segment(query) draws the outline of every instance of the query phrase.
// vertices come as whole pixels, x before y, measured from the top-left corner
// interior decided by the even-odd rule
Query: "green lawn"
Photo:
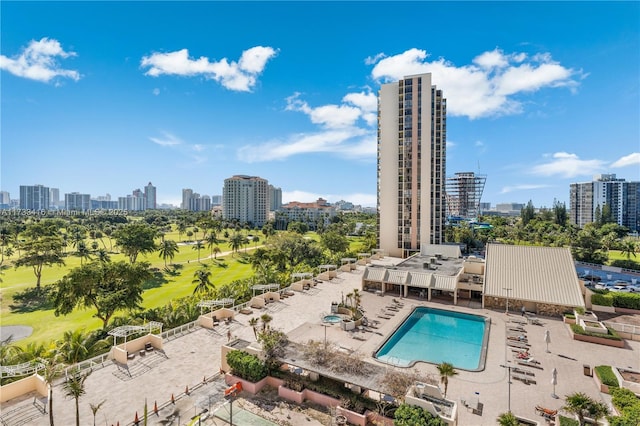
[[[94,310],[77,310],[68,315],[56,317],[52,309],[44,309],[27,312],[16,312],[10,308],[14,303],[13,297],[16,293],[35,287],[36,279],[31,267],[9,267],[1,277],[3,281],[0,285],[0,325],[25,325],[33,327],[33,335],[20,341],[20,345],[25,345],[31,342],[47,342],[60,338],[64,331],[83,328],[88,331],[99,328],[103,325],[100,320],[93,317]],[[228,264],[227,269],[212,265],[212,261],[207,259],[211,251],[206,245],[200,252],[201,263],[198,262],[198,252],[190,245],[179,243],[179,251],[170,263],[183,265],[178,276],[165,275],[166,281],[159,286],[145,290],[143,294],[143,307],[148,308],[163,306],[170,300],[191,295],[194,287],[192,283],[194,271],[204,264],[209,265],[212,273],[211,280],[216,286],[251,276],[251,266],[236,262],[232,255],[218,254],[217,258],[225,260]],[[72,247],[68,247],[64,266],[43,267],[41,286],[57,282],[71,269],[80,266],[80,258],[74,255]],[[157,252],[146,255],[140,255],[137,261],[148,261],[153,267],[164,269],[164,261]],[[129,260],[124,254],[110,253],[111,261]],[[231,251],[227,242],[221,242],[218,246],[223,253]],[[16,252],[11,258],[5,258],[5,263],[10,265],[19,257]],[[104,241],[107,249],[111,248],[109,238],[105,236]],[[246,250],[254,249],[254,245],[249,245]],[[177,232],[172,237],[178,238]],[[114,242],[113,250],[117,250]],[[86,240],[90,245],[92,240]],[[98,240],[102,249],[103,244]]]

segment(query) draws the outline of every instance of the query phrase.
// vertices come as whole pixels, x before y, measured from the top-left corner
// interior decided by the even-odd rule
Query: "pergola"
[[[0,378],[11,377],[17,377],[21,376],[30,375],[45,367],[44,366],[44,363],[39,360],[34,360],[20,364],[5,366],[0,366]]]
[[[298,280],[299,279],[308,279],[313,277],[313,274],[309,272],[303,272],[301,273],[295,273],[291,274],[291,276],[294,282]]]
[[[279,290],[280,286],[280,285],[276,283],[273,283],[269,284],[265,284],[255,285],[251,287],[253,291],[253,296],[255,296],[255,292],[258,291],[262,291],[260,292],[265,293],[267,291]]]
[[[319,265],[318,267],[321,273],[324,271],[329,271],[334,270],[338,267],[336,265],[326,264],[324,265]]]
[[[343,258],[341,259],[342,265],[346,264],[350,264],[356,262],[357,259],[355,258]]]
[[[117,337],[124,337],[124,348],[126,352],[126,345],[127,337],[131,335],[138,334],[145,332],[151,333],[154,330],[159,330],[161,334],[163,323],[154,321],[151,321],[144,326],[129,325],[117,327],[109,331],[108,334],[114,336],[114,346],[117,345]]]
[[[204,308],[209,308],[211,312],[217,307],[233,306],[235,299],[231,298],[222,298],[224,299],[210,300],[205,300],[198,302],[197,306],[201,308],[201,314]]]

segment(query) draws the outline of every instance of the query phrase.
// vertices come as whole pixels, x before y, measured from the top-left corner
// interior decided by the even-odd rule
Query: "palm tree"
[[[254,335],[256,339],[258,338],[257,329],[256,327],[258,323],[258,318],[254,317],[250,319],[248,323],[253,329]]]
[[[101,407],[106,401],[107,400],[102,400],[101,402],[97,404],[89,403],[89,405],[93,415],[93,426],[96,426],[96,417],[97,413]]]
[[[447,362],[443,362],[437,365],[437,369],[440,376],[441,383],[444,385],[444,397],[446,397],[448,386],[449,378],[454,376],[458,374],[453,365]]]
[[[260,319],[262,322],[262,330],[265,331],[267,330],[268,326],[268,325],[272,320],[273,319],[270,315],[265,313],[260,318]]]
[[[205,240],[207,247],[211,250],[210,255],[210,257],[214,255],[213,251],[214,247],[217,247],[218,242],[217,235],[213,232],[211,232],[206,236]]]
[[[111,261],[110,257],[106,249],[102,248],[97,251],[97,257],[99,262],[106,263]]]
[[[517,418],[513,413],[509,412],[505,412],[505,413],[500,414],[497,419],[499,425],[502,426],[519,426],[520,424],[519,420]]]
[[[192,280],[192,284],[196,284],[193,294],[203,294],[208,292],[213,289],[213,285],[210,280],[211,274],[205,267],[199,269],[194,272],[194,279]]]
[[[84,383],[91,372],[83,374],[77,371],[68,376],[63,386],[66,396],[75,399],[76,419],[76,426],[80,426],[79,413],[79,398],[86,393]]]
[[[167,266],[167,259],[173,260],[174,256],[179,252],[179,248],[177,244],[174,240],[165,240],[160,244],[159,251],[159,256],[163,258],[165,265],[165,269]]]
[[[197,240],[193,247],[194,250],[197,250],[198,254],[198,262],[200,262],[200,252],[204,245],[201,240]]]
[[[54,355],[51,359],[45,360],[42,375],[43,378],[48,390],[48,402],[49,418],[50,426],[54,426],[53,403],[53,381],[58,375],[60,371],[61,367],[57,361]]]
[[[58,342],[57,346],[58,348],[58,355],[62,361],[70,365],[72,365],[87,358],[89,354],[90,340],[90,334],[85,334],[83,330],[75,330],[73,331],[65,331],[62,340]]]
[[[92,259],[91,258],[91,253],[85,242],[83,240],[79,242],[78,241],[77,250],[77,254],[80,258],[80,262],[82,266],[83,263],[83,259],[88,260]]]
[[[621,241],[620,246],[621,254],[625,255],[628,261],[629,260],[631,259],[631,256],[636,257],[636,252],[638,248],[636,243],[633,239],[629,238],[626,238]]]
[[[561,408],[564,410],[577,416],[580,426],[585,425],[585,417],[590,417],[596,421],[609,413],[609,408],[604,402],[596,401],[584,393],[580,392],[576,392],[565,397],[566,404]]]
[[[234,253],[238,252],[239,249],[243,246],[245,239],[245,237],[241,234],[237,232],[230,237],[229,243]]]
[[[212,250],[214,258],[215,260],[217,257],[217,255],[221,253],[221,249],[217,246],[215,246]]]

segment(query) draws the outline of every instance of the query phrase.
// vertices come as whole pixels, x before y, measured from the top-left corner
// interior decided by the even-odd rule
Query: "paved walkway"
[[[558,318],[540,318],[543,325],[524,325],[534,358],[540,362],[539,368],[533,368],[535,384],[527,384],[514,379],[508,384],[508,370],[502,367],[513,360],[511,351],[505,343],[507,321],[520,315],[482,309],[477,301],[456,306],[442,302],[428,302],[423,299],[403,299],[404,307],[390,319],[377,318],[376,314],[398,295],[381,296],[362,291],[362,304],[368,317],[380,321],[379,328],[371,332],[358,332],[362,339],[353,338],[354,333],[341,330],[339,325],[321,326],[321,317],[330,311],[332,301],[338,301],[361,285],[362,267],[353,272],[340,274],[336,280],[320,283],[308,292],[300,293],[247,315],[238,314],[231,327],[232,335],[250,341],[255,340],[253,330],[248,324],[250,319],[268,312],[273,318],[271,326],[289,334],[291,340],[305,343],[309,340],[328,341],[361,353],[374,363],[371,354],[410,312],[414,306],[431,306],[487,316],[492,320],[485,369],[480,372],[461,371],[449,381],[448,398],[458,402],[477,394],[481,410],[473,413],[460,404],[458,418],[460,425],[495,425],[497,416],[510,408],[516,415],[540,421],[533,408],[538,405],[557,410],[563,405],[563,396],[580,390],[595,398],[610,403],[610,398],[597,390],[594,378],[583,375],[583,365],[594,366],[604,364],[640,370],[640,342],[628,342],[627,347],[620,349],[574,341],[570,337],[569,327]],[[130,425],[136,413],[141,419],[146,400],[151,424],[179,424],[189,424],[190,419],[204,409],[219,409],[225,402],[222,396],[225,385],[219,374],[221,344],[227,340],[226,328],[221,327],[213,331],[202,329],[165,342],[164,352],[140,357],[129,367],[130,375],[112,363],[93,372],[86,381],[86,393],[80,400],[80,424],[92,424],[93,418],[89,405],[106,401],[95,417],[97,424]],[[57,425],[75,424],[74,400],[65,397],[60,383],[54,387],[54,412]],[[2,405],[2,411],[32,406],[33,394],[18,401],[14,400]],[[436,366],[419,362],[414,368],[423,375],[438,379]],[[10,424],[48,425],[48,417],[42,414],[26,423],[15,422]],[[552,398],[551,370],[558,369],[558,383],[554,390],[560,399]],[[551,337],[548,354],[544,340],[544,330],[549,330]],[[324,424],[308,417],[304,422],[310,426]],[[278,419],[286,419],[287,411],[294,413],[288,404]],[[211,417],[201,424],[225,424]],[[272,413],[264,413],[267,418],[276,421]],[[158,415],[152,413],[155,403],[159,408]],[[175,403],[170,402],[173,394]]]

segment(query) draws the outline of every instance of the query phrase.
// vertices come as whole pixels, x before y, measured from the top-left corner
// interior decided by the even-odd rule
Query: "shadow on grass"
[[[47,285],[40,288],[34,287],[26,288],[25,290],[18,292],[13,295],[13,303],[9,307],[13,313],[27,313],[42,310],[50,310],[54,309],[54,304],[52,298],[54,287],[54,285]]]
[[[172,264],[170,265],[169,265],[163,269],[164,273],[170,276],[174,277],[180,275],[180,271],[184,268],[184,266],[180,264]]]
[[[164,272],[160,270],[156,270],[152,272],[153,276],[143,284],[143,290],[147,290],[160,287],[165,284],[169,282],[165,276]]]

